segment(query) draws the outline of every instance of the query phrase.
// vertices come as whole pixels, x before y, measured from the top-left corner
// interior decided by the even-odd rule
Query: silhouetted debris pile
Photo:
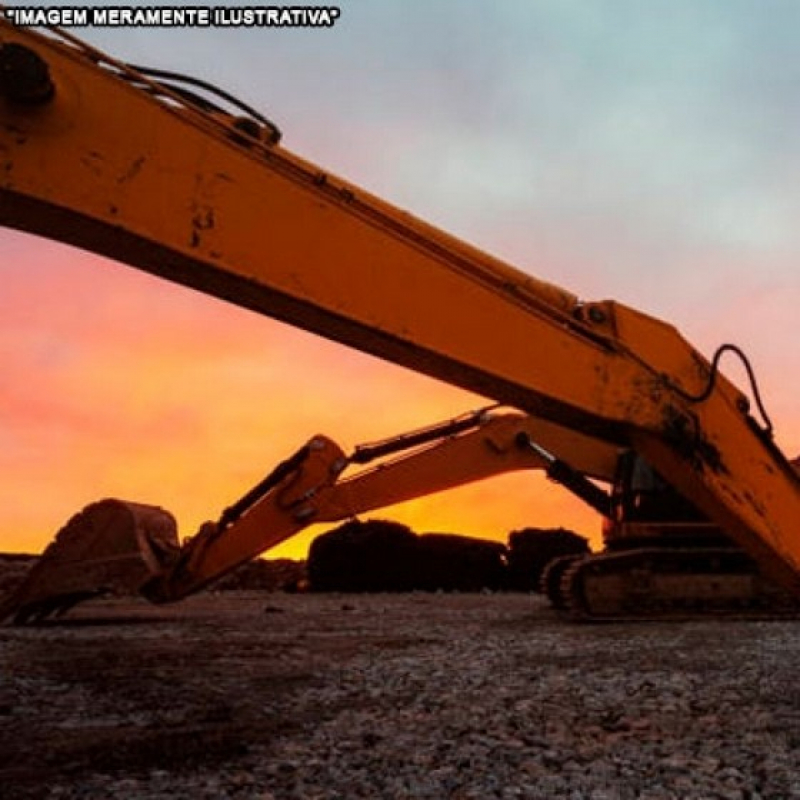
[[[554,559],[566,555],[588,553],[590,549],[587,540],[571,531],[562,528],[550,529],[527,528],[515,531],[509,535],[508,560],[508,585],[510,589],[520,591],[538,591],[541,574],[547,564]]]
[[[21,584],[26,575],[37,559],[37,556],[25,554],[0,554],[0,596],[11,591]]]
[[[414,572],[418,555],[418,537],[406,526],[391,521],[374,520],[366,522],[352,520],[314,539],[309,551],[308,564],[308,578],[311,591],[372,592],[401,592],[414,590]]]
[[[307,581],[306,568],[306,562],[287,559],[280,559],[270,560],[258,558],[244,564],[211,585],[211,590],[218,591],[241,590],[285,591],[290,592],[303,590]]]
[[[309,588],[313,591],[363,592],[442,591],[470,592],[511,589],[526,591],[538,589],[538,577],[544,565],[559,554],[589,551],[586,540],[566,530],[544,531],[529,529],[512,534],[512,551],[501,543],[451,534],[430,533],[417,536],[408,528],[394,522],[353,520],[318,537],[311,546],[308,564]]]
[[[417,591],[478,592],[484,590],[539,591],[539,575],[549,561],[561,555],[589,552],[587,540],[565,529],[544,529],[528,528],[510,533],[508,546],[501,543],[453,534],[429,533],[418,535],[401,523],[379,520],[352,520],[319,536],[311,544],[308,561],[254,559],[209,586],[212,591],[251,590],[292,592],[310,590],[318,592],[400,592]],[[0,598],[12,591],[23,579],[37,557],[0,553]]]
[[[426,591],[450,591],[473,592],[485,589],[498,590],[505,588],[506,578],[506,547],[501,543],[482,540],[453,534],[429,533],[418,537],[416,545],[417,555],[414,567],[414,588]]]

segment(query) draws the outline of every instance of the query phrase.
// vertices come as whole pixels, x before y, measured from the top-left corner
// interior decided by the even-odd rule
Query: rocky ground
[[[135,601],[109,600],[86,605],[61,623],[29,628],[0,627],[0,795],[4,798],[242,798],[268,800],[349,800],[353,798],[593,798],[728,798],[800,798],[800,621],[575,625],[558,620],[537,598],[522,594],[472,595],[292,595],[258,592],[224,592],[197,596],[174,606],[157,608]]]

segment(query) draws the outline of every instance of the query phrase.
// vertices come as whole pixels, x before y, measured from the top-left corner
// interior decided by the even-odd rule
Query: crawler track
[[[648,547],[581,557],[562,566],[556,601],[552,604],[578,621],[618,621],[691,619],[701,617],[724,617],[761,619],[795,617],[800,613],[800,601],[790,596],[758,572],[756,566],[746,554],[732,547],[688,548]]]

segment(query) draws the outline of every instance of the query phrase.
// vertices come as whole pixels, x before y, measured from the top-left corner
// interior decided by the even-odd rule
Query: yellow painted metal
[[[216,523],[205,523],[194,537],[183,543],[180,558],[148,583],[143,590],[144,595],[157,603],[177,600],[199,590],[213,581],[312,524],[315,520],[315,498],[319,491],[335,483],[347,461],[340,447],[327,437],[319,435],[311,439],[305,449],[305,457],[249,510],[229,526],[220,528]]]
[[[512,471],[531,470],[546,470],[551,462],[530,448],[520,444],[518,436],[525,434],[554,456],[569,453],[570,465],[580,472],[611,480],[619,451],[612,446],[534,418],[517,414],[505,414],[490,417],[475,430],[445,439],[433,446],[423,448],[344,479],[319,494],[317,521],[334,521]]]

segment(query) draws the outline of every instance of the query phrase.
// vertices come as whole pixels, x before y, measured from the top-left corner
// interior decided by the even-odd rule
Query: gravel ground
[[[558,620],[538,599],[523,595],[291,595],[238,592],[202,595],[166,609],[115,600],[86,606],[64,623],[31,628],[0,627],[0,795],[4,798],[223,798],[325,800],[360,798],[504,798],[648,798],[800,798],[800,687],[795,670],[800,652],[800,621],[575,625]]]

